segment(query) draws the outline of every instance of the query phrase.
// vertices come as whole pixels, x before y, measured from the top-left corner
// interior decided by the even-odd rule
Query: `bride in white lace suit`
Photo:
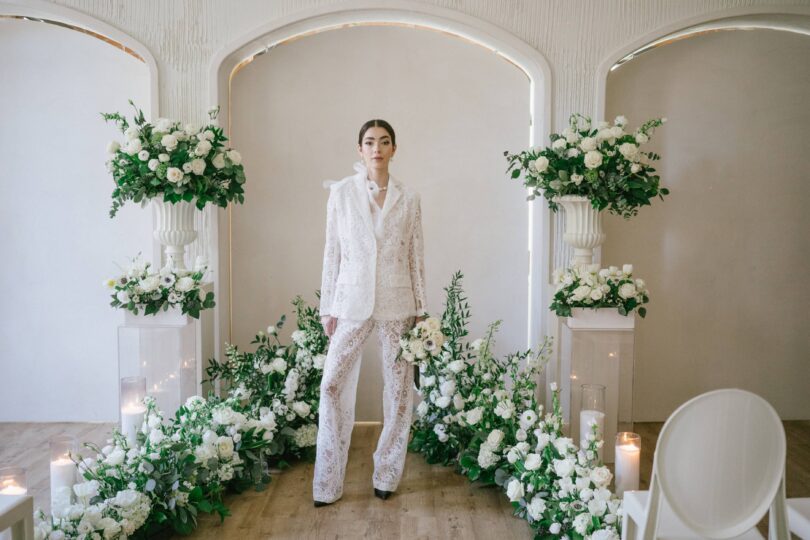
[[[396,151],[395,132],[387,121],[377,119],[364,123],[358,135],[358,149],[362,162],[355,167],[358,173],[331,185],[327,208],[327,219],[320,306],[322,322],[330,341],[320,389],[319,424],[313,486],[314,505],[321,506],[337,501],[343,495],[343,485],[353,423],[361,346],[375,328],[382,350],[384,424],[374,456],[373,488],[376,496],[386,499],[396,490],[404,469],[412,412],[414,374],[408,363],[396,360],[399,348],[399,338],[426,314],[422,229],[419,194],[389,175],[389,164]]]

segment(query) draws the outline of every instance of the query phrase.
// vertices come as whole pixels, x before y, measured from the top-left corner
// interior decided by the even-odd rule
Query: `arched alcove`
[[[540,54],[510,34],[479,20],[448,10],[406,2],[396,2],[386,9],[373,9],[360,2],[343,4],[341,9],[319,8],[267,25],[236,41],[218,54],[212,66],[211,91],[213,101],[223,105],[222,120],[229,130],[233,129],[233,119],[227,97],[234,74],[261,54],[290,41],[321,32],[359,25],[384,25],[391,24],[440,31],[472,42],[489,50],[520,68],[528,78],[528,121],[525,127],[527,144],[546,138],[548,132],[550,104],[549,99],[550,69]],[[540,204],[525,205],[529,223],[526,254],[516,263],[530,267],[531,277],[525,288],[529,301],[523,321],[526,326],[525,335],[530,346],[536,344],[540,335],[546,332],[546,309],[548,286],[548,250],[549,240],[548,213]],[[222,344],[233,335],[231,306],[232,234],[233,210],[219,213],[219,219],[214,220],[216,246],[211,250],[217,269],[218,312],[215,333],[215,349],[221,351]],[[329,174],[333,178],[350,174],[351,156],[346,164]],[[433,297],[432,302],[433,312],[440,313],[442,297]],[[320,215],[324,204],[320,201],[312,206]],[[501,160],[503,148],[499,148],[496,153]],[[502,175],[492,182],[504,182]]]
[[[810,403],[803,389],[808,376],[805,306],[810,298],[797,280],[810,269],[810,246],[804,233],[810,226],[803,205],[810,197],[804,172],[809,166],[802,127],[810,121],[805,104],[810,97],[810,71],[805,60],[810,54],[810,18],[799,14],[740,14],[721,20],[695,21],[685,28],[666,31],[649,40],[655,47],[638,43],[606,60],[604,72],[604,116],[627,115],[632,127],[654,116],[667,116],[669,121],[657,134],[650,149],[664,157],[658,167],[664,182],[673,192],[664,202],[656,201],[629,222],[611,216],[605,221],[608,238],[602,251],[605,264],[635,263],[636,274],[646,280],[653,295],[648,317],[638,325],[636,339],[635,421],[663,420],[678,404],[703,391],[730,386],[752,390],[772,402],[784,419],[805,418]]]
[[[3,323],[0,333],[0,379],[19,383],[7,385],[0,394],[0,421],[108,421],[117,418],[117,327],[123,319],[109,308],[109,293],[100,283],[141,250],[148,260],[151,250],[151,214],[133,205],[124,209],[113,222],[108,217],[113,182],[105,167],[107,141],[121,137],[114,126],[104,124],[99,111],[125,111],[129,97],[151,113],[157,82],[155,64],[147,50],[123,34],[94,19],[63,8],[32,2],[23,4],[0,2],[0,62],[4,80],[0,94],[0,108],[6,125],[15,127],[0,131],[0,156],[4,169],[0,186],[2,240],[0,246],[6,262],[0,272],[1,316]]]

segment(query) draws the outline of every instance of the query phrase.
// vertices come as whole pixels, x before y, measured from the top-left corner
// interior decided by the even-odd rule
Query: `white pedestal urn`
[[[555,201],[563,207],[565,215],[565,224],[564,241],[574,248],[574,252],[571,264],[576,265],[589,264],[593,263],[593,249],[601,245],[606,237],[602,229],[601,212],[594,209],[589,199],[583,196],[566,195],[556,198]]]
[[[175,269],[185,269],[184,258],[185,246],[193,242],[198,235],[194,227],[194,219],[196,208],[192,203],[184,201],[176,203],[165,202],[161,199],[155,198],[153,202],[157,211],[157,223],[154,232],[155,239],[165,246],[166,262],[173,261]]]

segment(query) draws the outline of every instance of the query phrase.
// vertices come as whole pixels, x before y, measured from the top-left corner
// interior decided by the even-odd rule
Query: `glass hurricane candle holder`
[[[605,419],[605,386],[596,384],[583,384],[581,387],[581,400],[579,424],[580,432],[580,448],[586,448],[593,435],[593,426],[596,425],[596,439],[603,439],[604,435]],[[602,453],[600,448],[599,453],[599,461],[602,461]]]
[[[621,432],[616,435],[615,456],[615,492],[620,498],[625,491],[639,490],[639,475],[641,444],[641,438],[637,433]]]
[[[76,466],[71,457],[76,453],[76,439],[70,436],[58,436],[50,439],[50,478],[51,500],[51,513],[57,513],[72,504],[72,494],[73,486],[76,482]]]
[[[127,440],[130,447],[135,447],[137,443],[137,435],[141,428],[145,417],[146,409],[143,401],[146,396],[146,379],[143,377],[125,377],[121,379],[120,402],[121,426],[121,432]]]
[[[20,467],[2,467],[0,470],[0,495],[23,495],[27,494],[27,481],[25,469]]]

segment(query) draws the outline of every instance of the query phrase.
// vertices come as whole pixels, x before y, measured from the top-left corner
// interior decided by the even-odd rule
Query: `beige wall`
[[[444,289],[454,271],[462,269],[472,309],[471,335],[480,336],[493,319],[506,321],[498,340],[498,350],[504,353],[526,348],[528,300],[528,207],[519,185],[505,180],[503,150],[525,148],[529,142],[529,80],[523,72],[490,51],[466,41],[434,31],[392,26],[364,26],[321,33],[285,44],[260,57],[237,74],[232,83],[233,141],[250,165],[251,180],[246,187],[246,203],[233,210],[233,343],[247,347],[253,336],[285,312],[292,317],[290,301],[297,293],[314,302],[314,291],[320,288],[327,193],[321,182],[353,174],[359,127],[369,118],[380,117],[390,121],[396,131],[398,147],[391,174],[421,193],[422,203],[429,311],[438,316],[443,311]],[[358,389],[357,420],[381,420],[382,381],[376,335],[367,340]]]
[[[726,386],[752,390],[769,400],[786,420],[810,416],[810,288],[806,283],[810,267],[810,188],[807,128],[810,123],[810,37],[769,30],[719,32],[679,41],[644,54],[613,72],[608,79],[607,118],[624,113],[634,126],[650,117],[665,116],[670,120],[656,135],[652,149],[663,156],[659,171],[672,193],[665,202],[657,201],[629,222],[611,216],[606,223],[608,238],[603,250],[603,262],[610,264],[634,263],[637,275],[648,281],[652,300],[647,319],[639,321],[636,340],[635,421],[664,420],[680,403],[702,392]]]

